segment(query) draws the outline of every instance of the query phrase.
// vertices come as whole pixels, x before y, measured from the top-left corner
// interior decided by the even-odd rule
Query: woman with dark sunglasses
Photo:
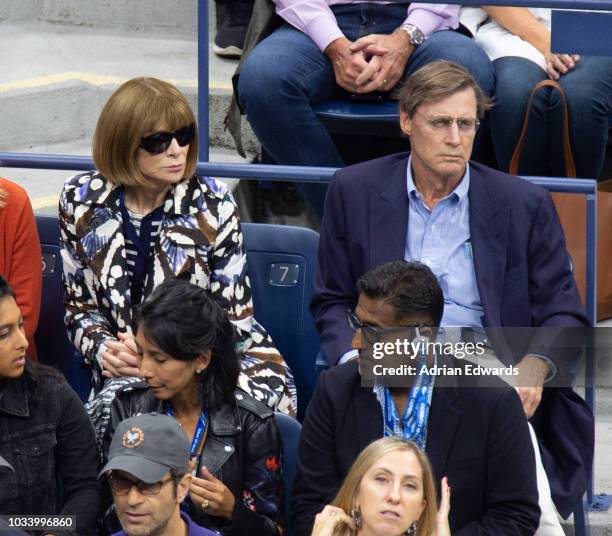
[[[155,78],[135,78],[125,83],[115,91],[101,112],[93,139],[93,156],[97,170],[72,177],[65,183],[60,200],[60,224],[67,314],[66,319],[69,336],[91,369],[96,391],[107,383],[89,407],[99,435],[104,431],[114,393],[119,386],[137,380],[137,354],[132,323],[133,310],[161,283],[168,278],[184,278],[209,291],[211,296],[226,312],[237,331],[236,347],[241,361],[240,387],[272,408],[291,414],[295,413],[296,395],[292,375],[265,329],[254,319],[244,244],[236,204],[227,186],[210,178],[194,175],[197,159],[197,131],[194,115],[185,97],[171,84]]]

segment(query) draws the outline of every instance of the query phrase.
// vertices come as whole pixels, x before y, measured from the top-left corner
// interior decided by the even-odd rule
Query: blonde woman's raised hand
[[[451,536],[451,533],[449,524],[450,498],[451,490],[448,484],[448,478],[444,477],[441,481],[441,500],[439,509],[436,518],[436,527],[432,535],[433,536]]]
[[[355,531],[355,525],[353,519],[349,516],[340,508],[331,505],[327,505],[320,513],[316,515],[313,530],[310,536],[332,536],[334,533],[336,528],[338,528],[342,525],[346,525]]]

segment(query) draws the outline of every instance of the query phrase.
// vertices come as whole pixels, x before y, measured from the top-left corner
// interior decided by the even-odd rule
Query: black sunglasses
[[[179,146],[183,147],[189,144],[194,140],[195,134],[195,125],[192,124],[187,126],[180,128],[173,132],[157,132],[149,135],[142,138],[139,147],[152,154],[159,154],[167,150],[171,144],[173,139],[176,139]]]

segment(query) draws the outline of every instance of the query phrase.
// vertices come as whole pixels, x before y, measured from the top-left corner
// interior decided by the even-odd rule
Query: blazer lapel
[[[408,218],[408,202],[406,180],[406,174],[408,159],[408,154],[405,158],[394,162],[386,169],[381,171],[378,184],[373,188],[369,199],[370,233],[370,250],[369,269],[390,261],[404,258]]]
[[[510,215],[508,207],[499,207],[489,192],[486,179],[479,170],[471,166],[470,171],[469,207],[470,229],[476,277],[479,292],[485,315],[484,326],[495,327],[500,325],[500,313],[502,292],[506,262]]]
[[[426,450],[432,464],[434,470],[434,474],[440,477],[445,474],[446,464],[450,453],[452,449],[456,431],[460,421],[461,413],[453,406],[458,395],[456,388],[436,385],[434,388],[429,416]]]
[[[359,387],[353,398],[353,414],[354,424],[353,429],[357,432],[352,436],[357,438],[357,444],[352,443],[355,447],[355,457],[372,442],[383,436],[383,426],[381,409],[371,388],[363,387]]]

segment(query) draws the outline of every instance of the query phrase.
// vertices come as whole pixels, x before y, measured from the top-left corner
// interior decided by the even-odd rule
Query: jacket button
[[[226,452],[230,452],[234,449],[230,446],[228,445],[227,444],[224,448]]]

